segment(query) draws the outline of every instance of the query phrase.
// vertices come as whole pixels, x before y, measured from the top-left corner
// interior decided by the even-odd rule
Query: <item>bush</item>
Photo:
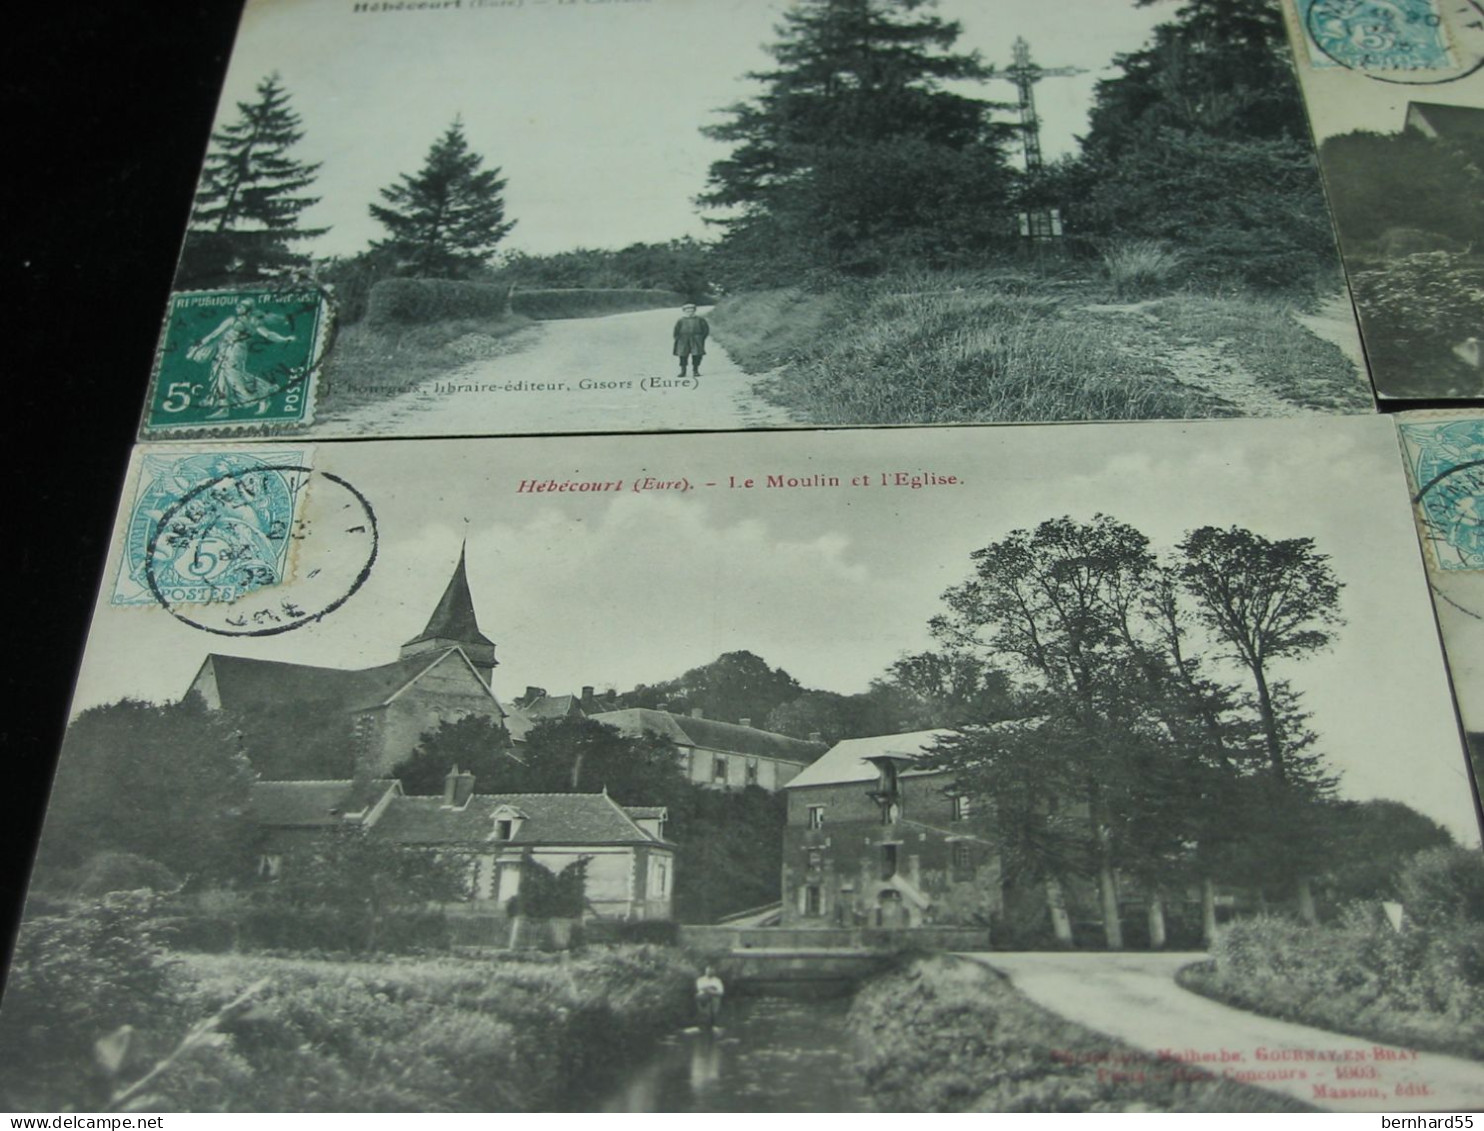
[[[665,290],[629,289],[581,289],[515,290],[511,299],[513,311],[534,319],[551,320],[578,318],[662,308],[678,308],[689,300],[678,292]]]
[[[1159,240],[1137,239],[1110,243],[1101,250],[1101,259],[1115,296],[1120,299],[1136,299],[1167,292],[1185,257]]]
[[[1454,846],[1419,852],[1406,861],[1397,874],[1397,891],[1409,922],[1427,926],[1440,926],[1484,923],[1484,855],[1475,849]]]
[[[146,890],[157,892],[167,892],[178,888],[181,882],[169,868],[149,858],[133,853],[118,851],[103,851],[92,856],[77,869],[74,880],[76,894],[85,897],[97,897],[112,892]]]
[[[366,321],[374,326],[398,323],[424,323],[463,318],[499,318],[508,311],[509,287],[471,282],[436,279],[391,278],[375,283],[371,288],[367,302]]]

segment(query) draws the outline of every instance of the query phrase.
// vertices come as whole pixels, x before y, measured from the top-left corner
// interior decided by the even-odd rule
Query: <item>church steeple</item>
[[[401,656],[405,658],[442,651],[454,646],[461,648],[487,684],[491,682],[494,668],[498,663],[495,657],[495,646],[479,629],[466,574],[465,547],[461,546],[460,556],[451,579],[423,631],[401,647]]]

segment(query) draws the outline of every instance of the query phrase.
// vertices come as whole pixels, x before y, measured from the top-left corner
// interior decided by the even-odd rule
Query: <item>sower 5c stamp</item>
[[[124,547],[110,599],[113,605],[154,605],[160,601],[154,590],[181,604],[234,600],[257,588],[278,584],[287,574],[294,521],[303,485],[299,477],[272,469],[307,465],[309,455],[302,449],[143,455],[136,494],[129,515]],[[162,533],[161,522],[168,519],[169,527]]]
[[[1484,570],[1484,416],[1438,421],[1399,424],[1425,545],[1436,568],[1443,570]]]
[[[1425,85],[1456,81],[1484,66],[1484,9],[1477,0],[1296,0],[1307,43],[1310,63],[1317,68],[1342,67],[1382,82]]]
[[[312,420],[315,383],[330,321],[328,294],[311,286],[292,289],[264,287],[176,293],[170,300],[145,413],[145,434],[184,432],[204,434],[215,430],[305,424]]]

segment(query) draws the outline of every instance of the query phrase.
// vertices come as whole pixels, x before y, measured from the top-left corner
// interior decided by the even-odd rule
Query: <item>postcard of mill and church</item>
[[[1212,28],[1205,7],[1116,0],[942,0],[938,5],[696,0],[248,0],[206,153],[142,416],[141,438],[426,436],[784,428],[798,426],[1285,416],[1370,411],[1369,383],[1280,12],[1265,9],[1237,36]]]
[[[1383,1110],[1478,1106],[1481,986],[1463,958],[1479,935],[1480,831],[1390,420],[1332,419],[692,435],[143,446],[131,462],[0,1016],[0,1104],[16,1110],[462,1110]]]

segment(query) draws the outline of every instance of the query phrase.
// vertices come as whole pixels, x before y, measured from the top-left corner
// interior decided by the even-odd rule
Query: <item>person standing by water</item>
[[[725,990],[724,984],[712,966],[708,965],[701,976],[696,979],[695,988],[697,1015],[702,1024],[709,1028],[714,1027],[718,1019]]]
[[[679,360],[679,377],[685,377],[689,358],[693,375],[699,377],[699,366],[704,355],[706,340],[709,334],[709,325],[705,318],[698,316],[696,304],[688,303],[682,307],[682,316],[675,324],[673,335],[674,342],[673,353]]]

